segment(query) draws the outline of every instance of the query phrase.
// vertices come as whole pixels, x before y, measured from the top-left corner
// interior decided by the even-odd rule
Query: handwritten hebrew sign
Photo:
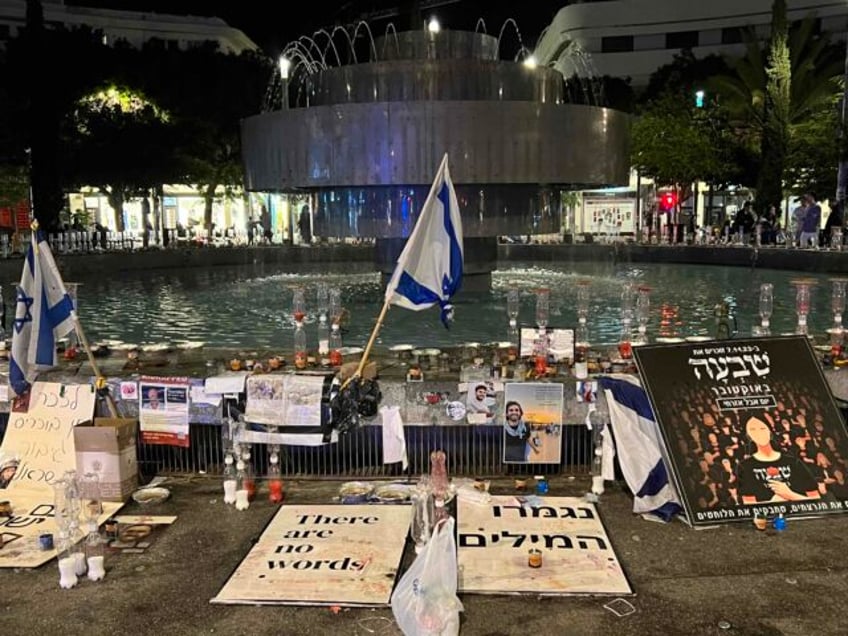
[[[755,514],[805,516],[846,512],[848,507],[848,433],[807,337],[791,336],[638,347],[634,352],[665,446],[666,455],[690,523],[705,525],[737,520],[751,520]]]
[[[543,505],[535,508],[523,507],[513,496],[493,497],[489,505],[480,505],[459,500],[457,517],[458,537],[459,592],[486,593],[531,593],[547,595],[612,594],[631,594],[632,590],[620,565],[594,505],[579,498],[561,497],[541,497]],[[529,566],[529,550],[540,550],[541,567],[535,568]]]
[[[27,413],[11,412],[1,450],[4,457],[18,457],[20,461],[16,475],[9,486],[10,490],[20,487],[40,487],[49,493],[52,502],[52,482],[61,477],[66,470],[75,470],[76,466],[73,429],[77,424],[91,420],[94,412],[95,394],[89,385],[64,385],[59,383],[37,382],[32,387]]]
[[[378,606],[388,605],[402,554],[410,520],[410,506],[378,505],[302,505],[282,507],[260,538],[212,603]]]

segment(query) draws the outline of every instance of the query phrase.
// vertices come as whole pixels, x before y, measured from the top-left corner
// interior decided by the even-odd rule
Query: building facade
[[[64,0],[42,0],[44,19],[46,26],[60,25],[70,29],[83,26],[102,31],[107,44],[111,45],[122,39],[138,49],[146,40],[157,39],[164,41],[166,45],[183,50],[210,41],[216,41],[223,52],[238,54],[245,50],[255,50],[259,47],[240,30],[230,26],[217,17],[182,16],[166,14],[93,8],[66,5]],[[15,37],[26,24],[26,0],[0,0],[0,48],[8,40]]]
[[[583,76],[591,70],[596,75],[629,78],[635,88],[646,85],[652,73],[662,66],[671,62],[682,49],[691,49],[696,57],[701,58],[710,55],[740,55],[744,53],[743,31],[748,27],[753,28],[758,36],[766,39],[770,32],[772,0],[713,0],[706,2],[675,0],[610,0],[599,2],[572,4],[562,8],[540,38],[534,53],[540,65],[552,66],[568,77],[574,74]],[[800,20],[811,14],[815,15],[817,29],[842,39],[848,26],[848,3],[843,0],[786,0],[789,21]]]

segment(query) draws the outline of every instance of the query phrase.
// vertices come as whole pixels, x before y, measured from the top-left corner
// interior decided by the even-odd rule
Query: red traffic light
[[[666,192],[661,195],[660,200],[660,205],[661,209],[666,210],[672,210],[676,207],[677,203],[677,197],[675,193],[671,192]]]

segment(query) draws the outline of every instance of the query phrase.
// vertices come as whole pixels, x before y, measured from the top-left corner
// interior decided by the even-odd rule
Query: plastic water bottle
[[[235,506],[237,510],[244,510],[248,509],[250,504],[247,486],[248,478],[246,474],[244,462],[240,459],[237,463],[236,467],[237,473],[237,485]]]
[[[224,499],[224,504],[236,504],[237,479],[237,474],[234,465],[233,455],[227,454],[225,458],[225,465],[223,475]]]
[[[272,503],[281,503],[283,500],[283,482],[281,478],[281,471],[279,463],[279,456],[277,452],[271,452],[269,456],[268,481],[269,499]]]

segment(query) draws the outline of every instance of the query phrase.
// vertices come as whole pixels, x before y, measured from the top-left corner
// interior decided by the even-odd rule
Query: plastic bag
[[[459,632],[459,612],[464,609],[457,595],[457,568],[456,545],[454,535],[455,520],[450,517],[436,528],[429,541],[398,583],[391,597],[391,604],[394,618],[405,636],[457,636]]]

